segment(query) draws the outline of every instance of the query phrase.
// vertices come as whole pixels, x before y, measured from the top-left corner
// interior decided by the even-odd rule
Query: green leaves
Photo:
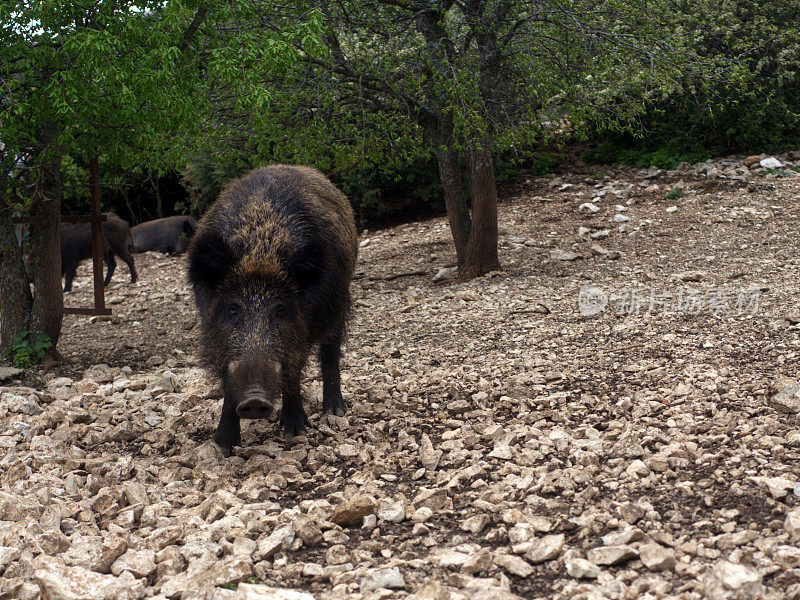
[[[52,0],[24,0],[12,3],[0,3],[0,119],[3,123],[2,138],[10,155],[23,156],[36,146],[37,134],[46,123],[55,123],[60,133],[58,141],[65,153],[81,157],[103,154],[113,163],[126,168],[174,169],[184,164],[191,150],[207,143],[219,94],[233,99],[238,110],[263,110],[272,98],[263,83],[268,74],[284,72],[297,62],[300,52],[314,53],[321,40],[321,16],[311,10],[306,21],[271,30],[251,26],[263,3],[256,0],[169,0],[118,0],[106,2],[83,2]]]
[[[3,353],[3,357],[10,358],[13,364],[20,368],[28,368],[37,364],[44,358],[47,349],[51,348],[53,344],[48,336],[40,333],[32,340],[29,331],[22,331],[15,336],[10,347]]]

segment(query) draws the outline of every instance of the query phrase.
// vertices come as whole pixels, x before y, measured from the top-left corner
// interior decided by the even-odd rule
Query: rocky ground
[[[68,362],[54,370],[30,372],[4,382],[0,403],[0,598],[369,599],[658,598],[800,598],[800,388],[797,383],[800,180],[789,168],[800,154],[761,167],[764,157],[734,158],[668,172],[607,169],[532,180],[505,190],[500,212],[502,271],[465,283],[431,280],[454,260],[446,222],[441,218],[363,235],[343,384],[351,408],[347,417],[321,417],[321,388],[315,364],[309,369],[305,395],[312,424],[308,436],[284,444],[274,422],[247,422],[243,445],[227,460],[210,440],[221,404],[219,391],[197,366],[197,325],[181,259],[148,254],[137,257],[142,280],[133,286],[121,265],[107,294],[115,315],[109,321],[67,316],[60,348]],[[92,289],[85,264],[67,304],[89,306]]]

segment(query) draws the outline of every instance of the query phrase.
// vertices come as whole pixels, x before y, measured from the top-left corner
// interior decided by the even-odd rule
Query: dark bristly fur
[[[240,418],[259,418],[269,415],[279,391],[282,398],[280,421],[287,438],[304,432],[308,423],[300,395],[300,381],[311,347],[318,344],[323,382],[323,410],[342,416],[346,407],[340,391],[339,359],[351,302],[349,289],[358,249],[354,217],[348,200],[324,175],[309,167],[274,165],[256,170],[230,184],[203,218],[189,248],[189,274],[202,324],[204,360],[209,370],[222,379],[225,399],[215,439],[227,455],[240,441]]]
[[[130,250],[132,239],[129,224],[114,213],[105,213],[107,221],[101,223],[102,240],[103,246],[102,251],[104,259],[108,267],[104,285],[109,285],[116,266],[114,255],[119,256],[127,265],[129,269],[132,283],[137,282],[137,275],[134,260]],[[64,292],[69,292],[78,266],[80,262],[92,256],[91,242],[91,225],[87,223],[63,224],[60,231],[61,241],[61,252],[62,274],[65,278]]]
[[[171,216],[142,223],[131,228],[134,244],[134,252],[156,251],[165,254],[182,254],[188,249],[189,241],[197,229],[198,225],[197,221],[189,216]]]

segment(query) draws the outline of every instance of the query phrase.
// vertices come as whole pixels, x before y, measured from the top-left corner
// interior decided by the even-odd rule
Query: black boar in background
[[[131,228],[134,244],[134,252],[156,251],[165,254],[181,254],[187,251],[188,245],[198,226],[197,220],[189,216],[171,216],[142,223]]]
[[[282,399],[279,422],[287,439],[305,432],[308,422],[300,392],[302,373],[312,346],[318,344],[323,384],[323,411],[342,416],[347,408],[341,393],[339,359],[351,302],[349,289],[358,249],[354,215],[346,197],[321,173],[310,167],[275,165],[261,168],[229,184],[203,218],[190,246],[188,273],[201,319],[203,356],[206,367],[223,381],[224,401],[215,440],[227,456],[240,441],[240,418],[268,418],[280,393]]]
[[[105,286],[109,285],[116,266],[114,255],[119,256],[127,265],[129,269],[132,283],[136,282],[138,278],[133,257],[131,253],[132,245],[132,237],[128,222],[113,213],[103,213],[108,219],[100,224],[102,236],[102,254],[107,266],[107,272],[104,282]],[[62,274],[65,278],[64,292],[70,292],[79,263],[92,256],[91,223],[79,223],[77,224],[61,224],[60,239]]]

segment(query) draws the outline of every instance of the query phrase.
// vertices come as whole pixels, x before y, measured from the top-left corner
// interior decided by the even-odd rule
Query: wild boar
[[[134,246],[134,252],[156,251],[165,254],[182,254],[188,249],[188,245],[198,226],[197,220],[189,216],[172,216],[142,223],[131,228]]]
[[[241,442],[240,418],[267,418],[275,408],[278,395],[282,397],[279,421],[287,438],[304,433],[309,423],[301,401],[301,377],[312,346],[318,345],[323,383],[323,411],[342,416],[347,408],[340,387],[340,353],[351,305],[350,286],[358,248],[353,212],[347,198],[321,173],[310,167],[277,165],[261,168],[229,184],[200,222],[199,229],[190,243],[188,274],[201,320],[203,357],[207,368],[222,380],[224,395],[223,406],[215,440],[227,456]]]
[[[110,282],[116,266],[114,255],[119,256],[127,265],[129,269],[132,283],[136,282],[138,278],[133,257],[131,253],[132,237],[128,223],[113,213],[104,213],[108,220],[101,223],[102,243],[102,253],[107,266],[107,273],[103,284],[107,286]],[[61,224],[60,239],[62,274],[65,278],[64,292],[70,292],[79,262],[92,257],[92,244],[91,223],[77,223],[75,224]]]

